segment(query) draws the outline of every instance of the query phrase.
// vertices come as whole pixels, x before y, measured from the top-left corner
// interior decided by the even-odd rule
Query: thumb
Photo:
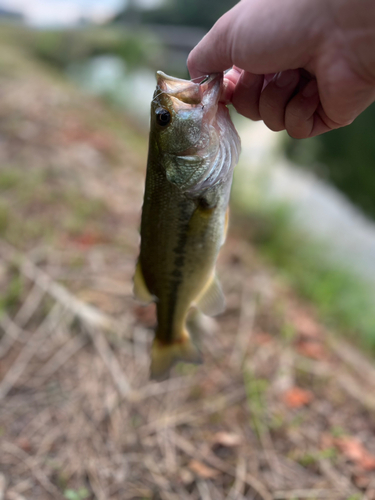
[[[232,21],[236,7],[234,7],[220,18],[213,27],[204,37],[190,53],[187,62],[188,69],[192,79],[200,76],[217,72],[221,72],[231,67],[234,63],[232,59],[232,45],[233,41],[232,30],[233,25]]]
[[[308,0],[284,0],[280,2],[273,0],[242,0],[220,18],[214,26],[190,53],[187,64],[192,78],[206,74],[223,71],[235,65],[251,73],[258,74],[275,73],[289,69],[295,69],[306,66],[312,55],[316,50],[316,39],[318,31],[315,25],[320,12],[318,7],[314,6],[315,2]]]

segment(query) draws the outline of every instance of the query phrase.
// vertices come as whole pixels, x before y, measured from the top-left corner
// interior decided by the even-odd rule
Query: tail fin
[[[151,359],[150,378],[157,380],[162,380],[168,378],[170,370],[175,363],[179,361],[183,361],[198,364],[202,362],[201,354],[197,348],[192,342],[188,332],[184,330],[180,338],[172,344],[162,344],[156,337],[154,340],[151,351]]]

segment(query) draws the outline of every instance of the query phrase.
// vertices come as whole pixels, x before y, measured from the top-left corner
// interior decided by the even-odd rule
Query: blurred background
[[[0,499],[218,499],[375,498],[374,371],[371,360],[375,351],[375,141],[375,106],[370,107],[351,126],[308,140],[293,140],[283,133],[275,133],[230,111],[242,141],[242,155],[235,173],[231,205],[231,229],[217,265],[227,300],[227,312],[205,325],[201,341],[205,362],[203,366],[177,365],[171,380],[158,383],[148,381],[149,352],[155,320],[154,306],[141,307],[132,299],[132,279],[139,243],[138,235],[147,153],[149,110],[157,70],[187,79],[186,59],[190,51],[235,0],[0,0]]]

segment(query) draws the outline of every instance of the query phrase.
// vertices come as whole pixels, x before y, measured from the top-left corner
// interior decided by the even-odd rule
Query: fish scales
[[[151,356],[151,377],[164,378],[176,360],[199,362],[201,357],[198,349],[192,341],[186,326],[188,315],[194,308],[210,314],[222,311],[224,305],[222,293],[214,272],[217,256],[225,237],[227,209],[234,166],[238,160],[239,148],[239,139],[225,106],[218,103],[222,85],[222,74],[212,75],[205,83],[199,84],[167,76],[158,71],[158,84],[151,108],[151,122],[149,150],[141,225],[141,248],[134,281],[135,295],[145,302],[156,301],[157,325]]]

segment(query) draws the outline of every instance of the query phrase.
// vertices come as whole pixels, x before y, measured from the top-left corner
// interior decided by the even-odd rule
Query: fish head
[[[154,144],[159,163],[164,170],[168,181],[176,185],[183,191],[188,192],[199,191],[207,179],[207,175],[218,161],[221,140],[226,133],[235,138],[235,142],[239,145],[239,140],[229,116],[228,110],[224,105],[219,103],[223,82],[223,73],[218,73],[202,78],[202,82],[197,82],[171,77],[160,71],[157,74],[157,85],[151,105],[151,121],[150,140]]]
[[[186,151],[193,152],[199,149],[202,145],[200,141],[204,127],[205,122],[213,112],[218,101],[222,82],[222,74],[212,75],[198,83],[169,76],[158,70],[157,75],[157,85],[152,103],[151,114],[151,130],[159,146],[161,153],[182,154]]]

